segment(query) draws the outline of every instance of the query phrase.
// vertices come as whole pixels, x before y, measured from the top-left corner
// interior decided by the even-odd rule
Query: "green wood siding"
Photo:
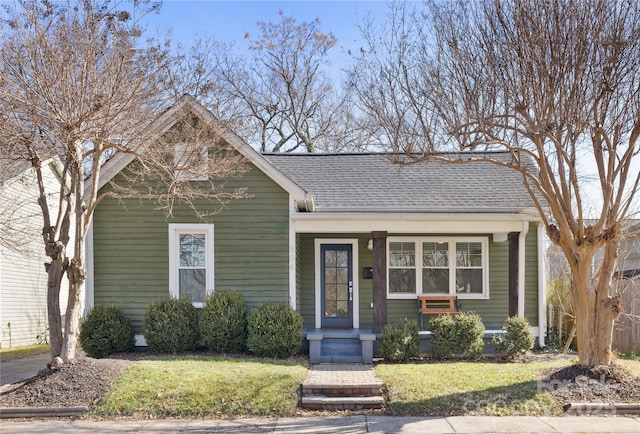
[[[308,328],[314,327],[315,265],[314,239],[319,238],[359,238],[359,249],[360,327],[369,329],[372,324],[372,280],[363,278],[362,268],[372,266],[372,253],[366,247],[371,234],[359,234],[351,236],[343,234],[301,234],[298,238],[298,305],[305,321],[304,325]],[[463,299],[459,301],[463,311],[477,311],[483,319],[486,329],[499,329],[508,314],[508,242],[493,242],[490,234],[457,234],[453,237],[466,237],[487,236],[489,252],[489,299]],[[536,225],[531,223],[526,241],[526,261],[525,314],[534,327],[538,324],[537,238]],[[388,322],[394,322],[405,317],[419,319],[417,300],[399,299],[387,299]],[[416,234],[402,236],[439,236],[444,234]],[[390,238],[399,234],[389,234]]]
[[[227,205],[226,209],[205,223],[214,223],[215,289],[236,289],[244,295],[251,307],[269,301],[287,303],[289,298],[288,251],[288,220],[289,196],[284,190],[258,169],[254,168],[241,178],[228,180],[226,188],[247,187],[253,198],[234,201]],[[94,217],[94,254],[95,304],[115,304],[122,307],[132,320],[136,333],[141,332],[144,310],[154,298],[169,295],[168,270],[168,223],[201,223],[187,207],[177,207],[172,218],[166,219],[162,212],[154,210],[151,202],[127,201],[124,206],[115,200],[107,199],[99,205]],[[201,210],[218,209],[217,203],[203,202],[198,205]]]
[[[298,252],[297,283],[298,287],[297,302],[297,307],[303,318],[303,324],[305,328],[315,328],[315,313],[314,309],[315,301],[315,272],[314,263],[315,259],[314,246],[314,237],[308,234],[298,234],[298,243],[297,248]]]

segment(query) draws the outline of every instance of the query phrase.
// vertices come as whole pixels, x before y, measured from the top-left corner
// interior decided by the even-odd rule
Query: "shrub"
[[[205,300],[205,304],[199,315],[199,330],[204,344],[210,349],[217,352],[244,352],[247,336],[247,323],[248,309],[245,298],[236,291],[216,291],[212,296]]]
[[[431,345],[433,356],[440,359],[451,357],[452,355],[461,353],[468,357],[474,357],[483,353],[484,347],[483,335],[485,329],[480,316],[474,312],[463,312],[456,315],[439,315],[433,318],[429,322],[429,329],[432,333]]]
[[[505,321],[502,330],[507,333],[503,336],[498,336],[494,335],[492,341],[495,345],[497,350],[509,357],[525,353],[533,347],[535,340],[534,336],[530,333],[530,324],[526,318],[518,317],[508,317]]]
[[[485,328],[481,318],[476,312],[463,312],[456,315],[456,334],[458,346],[458,350],[468,357],[475,357],[481,355],[484,350],[484,340],[483,340]]]
[[[429,320],[428,327],[432,334],[431,345],[432,353],[435,358],[440,359],[451,357],[455,353],[457,348],[455,334],[455,322],[452,315],[438,315]]]
[[[130,320],[125,315],[121,309],[116,306],[110,305],[94,307],[88,314],[82,325],[79,337],[80,344],[87,355],[94,358],[102,358],[114,353],[130,351],[134,345],[134,335]]]
[[[198,337],[198,323],[197,312],[190,300],[185,298],[179,299],[166,297],[153,301],[147,308],[144,314],[144,323],[142,331],[148,346],[151,351],[163,353],[176,353],[195,348]]]
[[[389,324],[384,327],[379,350],[381,355],[386,362],[405,362],[411,358],[418,357],[420,344],[419,329],[417,321],[404,318],[393,324]]]
[[[286,358],[297,353],[302,342],[303,321],[301,315],[295,311],[287,304],[281,304],[267,303],[253,310],[248,317],[248,348],[257,355],[263,357]]]

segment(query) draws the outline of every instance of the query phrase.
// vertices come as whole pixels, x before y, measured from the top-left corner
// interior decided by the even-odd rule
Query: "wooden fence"
[[[633,281],[626,281],[624,290],[622,294],[622,303],[625,313],[618,318],[614,326],[613,341],[612,346],[619,354],[632,353],[640,354],[640,280],[637,279]],[[569,334],[573,325],[573,320],[571,316],[565,314],[560,306],[549,304],[547,314],[547,341],[559,349],[563,347],[569,337]],[[575,348],[575,340],[572,347]]]
[[[625,310],[625,314],[621,315],[616,321],[614,329],[613,340],[613,348],[620,353],[632,353],[640,354],[640,280],[625,281],[625,289],[622,295],[622,304]]]

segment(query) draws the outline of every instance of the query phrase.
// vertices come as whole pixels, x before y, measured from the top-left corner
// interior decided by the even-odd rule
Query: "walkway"
[[[356,363],[346,364],[331,363],[333,364],[318,364],[312,365],[308,375],[302,385],[302,394],[299,406],[303,408],[314,410],[346,410],[379,409],[384,408],[383,383],[375,375],[373,365]]]
[[[312,385],[316,387],[331,388],[357,386],[378,387],[382,387],[382,381],[375,376],[375,372],[372,365],[368,364],[318,364],[312,366],[306,379],[303,384],[305,385]]]

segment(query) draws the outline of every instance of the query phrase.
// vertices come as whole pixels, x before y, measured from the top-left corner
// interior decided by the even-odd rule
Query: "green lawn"
[[[259,359],[234,359],[207,357],[176,357],[147,358],[137,363],[117,380],[113,388],[102,401],[95,413],[102,415],[129,415],[163,417],[196,417],[255,416],[260,415],[275,416],[290,415],[294,413],[298,400],[297,391],[307,372],[307,365],[302,362],[279,361]]]
[[[14,360],[30,356],[39,354],[43,354],[49,352],[49,344],[37,344],[39,345],[34,345],[4,349],[0,349],[0,360],[5,361]]]
[[[148,357],[138,362],[118,379],[111,391],[101,402],[94,414],[108,416],[169,417],[209,417],[284,416],[294,414],[298,401],[298,389],[308,370],[306,362],[282,361],[263,359],[184,356]],[[450,362],[415,364],[380,364],[375,367],[377,375],[383,380],[388,393],[389,409],[392,414],[421,416],[438,415],[552,415],[563,414],[559,405],[548,393],[538,391],[538,380],[546,369],[570,365],[570,360],[534,363]]]
[[[537,380],[544,369],[569,365],[568,360],[540,363],[518,363],[460,362],[392,365],[386,364],[376,365],[376,372],[386,385],[389,396],[389,404],[391,412],[396,415],[413,415],[417,416],[436,415],[546,415],[561,414],[562,408],[546,393],[538,393]]]

